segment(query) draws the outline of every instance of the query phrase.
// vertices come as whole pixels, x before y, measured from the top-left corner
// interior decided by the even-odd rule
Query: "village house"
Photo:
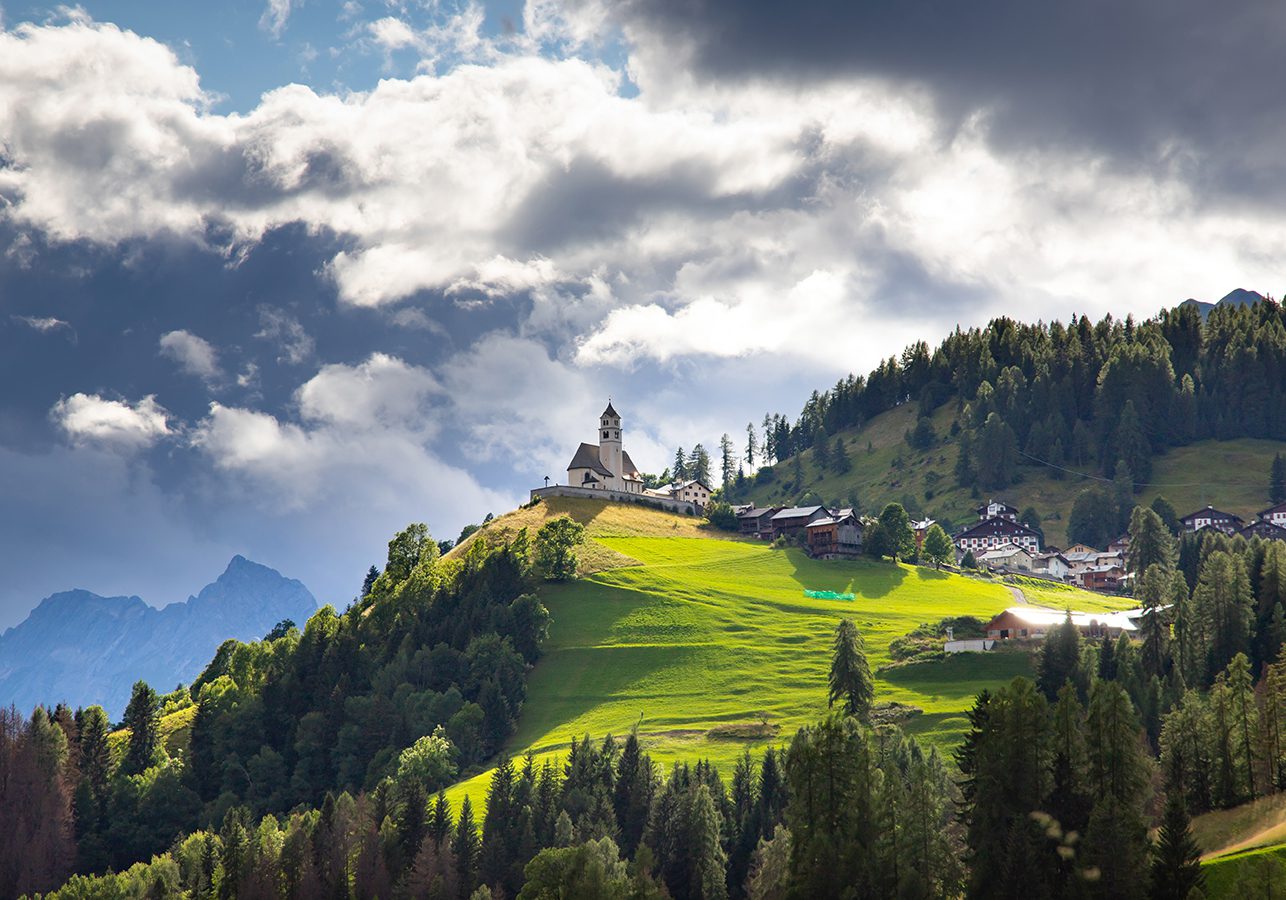
[[[821,559],[854,558],[860,555],[862,550],[862,524],[850,513],[846,515],[829,516],[814,520],[806,526],[808,551],[811,556]]]
[[[1190,533],[1194,533],[1208,527],[1229,535],[1233,535],[1245,525],[1244,520],[1234,514],[1221,511],[1208,505],[1202,509],[1184,516],[1179,520],[1185,530]]]
[[[1020,546],[1031,554],[1040,551],[1040,536],[1038,532],[1022,524],[1007,518],[995,517],[980,522],[973,526],[958,533],[954,540],[959,553],[972,552],[976,557],[981,553],[1010,543]]]
[[[1286,527],[1268,519],[1261,518],[1241,529],[1238,533],[1247,540],[1257,537],[1268,540],[1286,540]]]
[[[992,499],[988,503],[978,507],[976,512],[980,521],[984,521],[993,518],[1001,518],[1016,522],[1020,512],[1014,507],[1003,502]]]
[[[976,557],[977,561],[982,565],[990,569],[1010,571],[1029,572],[1033,570],[1033,555],[1022,547],[1013,543],[1002,545],[992,550],[987,551]]]
[[[1121,565],[1114,563],[1106,563],[1088,567],[1081,570],[1073,576],[1077,584],[1088,590],[1104,592],[1115,592],[1120,586],[1121,581],[1125,575],[1125,570]]]
[[[1032,559],[1032,569],[1033,573],[1055,581],[1066,581],[1070,574],[1071,570],[1069,562],[1060,552],[1047,550],[1034,555]]]
[[[1268,521],[1275,525],[1286,528],[1286,501],[1264,510],[1258,513],[1258,519],[1262,521]]]
[[[1108,544],[1106,549],[1109,554],[1117,554],[1121,557],[1122,561],[1128,560],[1128,554],[1131,538],[1130,534],[1127,532],[1116,538]]]
[[[923,549],[923,543],[928,531],[936,522],[933,518],[926,518],[922,520],[913,522],[912,525],[917,551],[918,552]]]
[[[1043,640],[1051,630],[1066,621],[1068,612],[1029,606],[1007,608],[991,620],[986,627],[988,638],[996,640]],[[1134,635],[1137,630],[1135,619],[1126,612],[1100,613],[1073,612],[1069,613],[1073,623],[1085,638],[1099,638],[1103,636],[1116,637],[1123,633]]]
[[[738,515],[739,532],[744,535],[755,536],[771,535],[771,518],[783,508],[779,507],[758,508],[751,507]]]
[[[786,508],[779,511],[771,517],[771,539],[775,540],[779,537],[785,536],[792,539],[799,539],[805,537],[805,531],[808,525],[820,519],[830,517],[832,513],[824,506],[815,506]]]

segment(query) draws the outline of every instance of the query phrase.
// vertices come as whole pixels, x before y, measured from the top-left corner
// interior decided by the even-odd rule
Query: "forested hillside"
[[[852,505],[873,513],[889,500],[960,526],[972,516],[971,501],[993,492],[1012,498],[1021,509],[1034,508],[1044,527],[1061,542],[1122,530],[1134,502],[1162,496],[1181,514],[1208,503],[1248,514],[1267,506],[1272,498],[1270,471],[1278,448],[1269,442],[1286,439],[1286,312],[1268,299],[1255,305],[1219,305],[1204,319],[1193,305],[1178,306],[1144,322],[1074,317],[1070,323],[1026,324],[999,318],[983,329],[957,330],[935,349],[920,341],[865,376],[852,376],[809,398],[795,422],[777,413],[749,426],[739,453],[729,443],[729,499],[753,499],[760,504],[816,501]],[[1092,520],[1079,536],[1066,534],[1077,498],[1088,490],[1080,518]],[[735,455],[760,467],[757,476],[736,475]],[[1110,506],[1115,522],[1104,522]]]
[[[361,598],[341,614],[327,605],[309,619],[303,631],[282,625],[257,642],[227,641],[191,686],[160,698],[144,681],[136,684],[122,722],[127,730],[118,753],[113,753],[108,718],[101,708],[37,707],[29,720],[10,710],[0,722],[0,771],[16,777],[0,780],[0,895],[55,888],[69,873],[123,869],[164,851],[185,834],[226,819],[248,822],[292,809],[319,808],[335,792],[372,790],[397,778],[414,781],[430,792],[494,753],[513,731],[526,695],[527,669],[540,653],[549,615],[533,594],[533,542],[538,559],[550,540],[521,533],[500,545],[477,543],[459,559],[443,560],[423,525],[413,525],[390,540],[384,572],[371,572]],[[193,709],[188,748],[169,746],[161,740],[160,719]]]

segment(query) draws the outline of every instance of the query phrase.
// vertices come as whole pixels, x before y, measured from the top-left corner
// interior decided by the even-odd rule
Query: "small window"
[[[605,430],[604,430],[603,434],[603,438],[605,439],[609,438],[609,432]]]

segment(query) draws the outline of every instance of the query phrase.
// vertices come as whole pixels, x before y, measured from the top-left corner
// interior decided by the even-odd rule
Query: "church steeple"
[[[621,418],[610,401],[600,417],[599,437],[600,451],[600,458],[604,466],[619,480],[622,475],[622,455]],[[619,489],[621,485],[613,485]]]

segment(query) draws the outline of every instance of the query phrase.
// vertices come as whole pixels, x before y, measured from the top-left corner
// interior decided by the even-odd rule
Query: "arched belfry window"
[[[603,438],[606,439],[609,437],[609,432],[605,430],[604,430],[603,434]]]

